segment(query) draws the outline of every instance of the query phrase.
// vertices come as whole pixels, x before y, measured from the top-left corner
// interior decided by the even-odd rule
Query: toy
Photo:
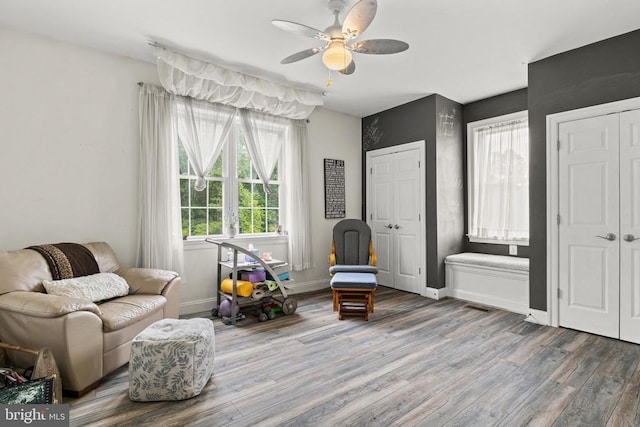
[[[237,280],[237,285],[236,289],[237,295],[244,297],[250,297],[254,289],[253,283],[248,281],[241,280]],[[222,281],[221,286],[222,291],[228,294],[232,294],[233,284],[233,280],[228,278],[227,278]]]
[[[225,317],[231,317],[232,315],[232,305],[230,300],[228,299],[224,299],[226,300],[222,301],[219,307],[218,312],[219,315]],[[235,310],[237,314],[239,311],[238,305],[236,302],[235,306]]]

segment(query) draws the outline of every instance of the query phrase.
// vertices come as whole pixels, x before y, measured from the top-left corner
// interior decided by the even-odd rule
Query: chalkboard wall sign
[[[325,198],[325,219],[340,218],[344,218],[346,214],[345,201],[345,162],[342,160],[328,159],[324,159]]]

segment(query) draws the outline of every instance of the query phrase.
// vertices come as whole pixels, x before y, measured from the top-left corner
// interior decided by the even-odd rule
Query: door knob
[[[389,229],[393,228],[392,224],[387,224],[389,225],[384,226]]]
[[[394,227],[395,229],[399,229],[400,227],[400,226],[396,224]]]
[[[616,235],[613,233],[609,233],[604,236],[597,235],[596,237],[598,237],[607,240],[611,241],[615,241],[616,239]]]
[[[632,242],[640,239],[640,237],[636,238],[634,235],[630,234],[626,234],[623,238],[626,242]]]

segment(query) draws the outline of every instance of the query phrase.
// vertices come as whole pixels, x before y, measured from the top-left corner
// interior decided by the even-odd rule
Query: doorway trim
[[[411,142],[379,149],[367,151],[366,154],[365,174],[366,180],[366,213],[365,222],[370,226],[371,206],[371,181],[370,177],[371,173],[371,158],[374,156],[387,155],[399,152],[418,149],[420,153],[420,160],[421,164],[420,171],[420,183],[422,190],[420,196],[420,235],[423,254],[420,264],[422,283],[419,284],[421,290],[420,295],[424,297],[429,297],[433,299],[444,298],[441,292],[439,296],[436,289],[435,295],[432,288],[428,288],[426,264],[427,257],[426,224],[427,221],[426,214],[426,140],[418,140],[420,141]]]
[[[547,199],[547,286],[547,316],[550,326],[559,327],[559,306],[558,301],[559,277],[559,226],[558,222],[559,208],[559,153],[558,149],[559,139],[559,125],[564,122],[578,120],[610,114],[620,113],[629,110],[640,109],[640,97],[638,97],[552,114],[546,116],[546,150],[547,156],[546,161]]]

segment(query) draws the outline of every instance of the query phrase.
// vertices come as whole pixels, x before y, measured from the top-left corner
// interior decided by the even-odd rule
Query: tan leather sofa
[[[102,377],[128,362],[131,342],[138,333],[156,321],[165,318],[177,318],[179,313],[179,288],[182,280],[176,273],[162,270],[138,268],[121,268],[114,252],[108,244],[100,242],[82,244],[93,253],[101,272],[113,272],[124,278],[130,286],[130,294],[98,304],[82,299],[47,294],[42,284],[43,280],[51,280],[52,276],[47,262],[38,252],[28,249],[0,252],[0,341],[31,348],[49,347],[53,353],[61,373],[63,389],[80,395],[96,386]]]

